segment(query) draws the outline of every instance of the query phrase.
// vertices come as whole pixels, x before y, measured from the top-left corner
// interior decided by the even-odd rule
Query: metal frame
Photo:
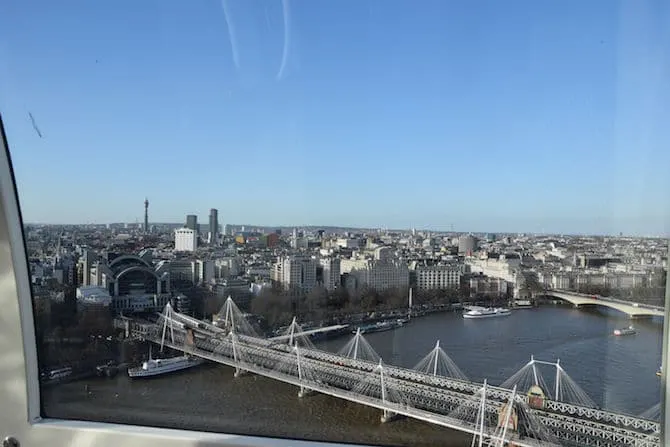
[[[349,445],[285,439],[211,433],[91,422],[42,419],[40,413],[40,393],[38,381],[38,368],[31,293],[28,266],[19,203],[10,161],[8,144],[0,115],[0,307],[2,311],[0,318],[0,349],[3,353],[3,362],[0,371],[0,438],[13,437],[23,446],[36,446],[47,445],[55,447],[78,445],[94,445],[98,447],[116,447],[120,445],[131,447],[175,447],[194,446],[258,447],[262,446],[285,447],[336,447]]]
[[[241,334],[236,344],[232,332],[223,339],[218,337],[220,329],[201,329],[198,321],[174,311],[167,305],[160,323],[152,325],[141,324],[131,330],[136,337],[162,345],[165,341],[161,334],[169,327],[177,326],[174,338],[166,344],[172,349],[188,351],[193,355],[297,386],[302,390],[310,390],[380,409],[383,413],[382,421],[390,420],[394,413],[477,435],[479,431],[472,421],[451,417],[451,412],[458,407],[468,406],[475,414],[477,405],[471,398],[483,389],[480,384],[442,377],[434,377],[431,373],[409,370],[370,361],[358,360],[304,347],[298,360],[294,355],[292,346],[285,344],[277,345],[266,339]],[[642,447],[656,447],[660,445],[660,424],[654,421],[567,403],[546,400],[546,411],[536,410],[535,416],[561,440],[574,440],[576,435],[586,445],[598,446],[609,443]],[[487,400],[485,404],[486,411],[495,414],[514,391],[497,387],[485,386]],[[376,392],[372,394],[360,394],[356,388],[366,378],[378,383]],[[194,325],[187,330],[195,332],[194,345],[187,345],[187,331],[183,323]],[[400,400],[388,399],[386,389],[389,385],[400,394]],[[528,403],[528,396],[518,395],[513,400],[523,405]],[[538,363],[561,367],[556,363],[533,360],[528,365]],[[515,444],[528,447],[534,443],[515,440]],[[288,369],[278,369],[276,365],[290,365]],[[303,369],[311,371],[306,378]],[[493,440],[490,432],[484,436]],[[505,431],[497,437],[504,439]],[[357,333],[355,339],[362,336]]]

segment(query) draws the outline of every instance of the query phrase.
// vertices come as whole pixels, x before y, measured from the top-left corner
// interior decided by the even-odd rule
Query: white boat
[[[463,318],[468,319],[490,318],[495,317],[501,317],[508,316],[512,313],[509,309],[503,308],[495,308],[471,307],[463,314]]]
[[[194,367],[202,364],[205,361],[202,359],[185,355],[177,357],[161,359],[153,359],[150,352],[149,358],[147,361],[143,362],[141,366],[128,369],[128,375],[132,378],[137,378],[148,377],[170,373]]]
[[[628,328],[615,329],[613,332],[614,335],[617,336],[633,335],[637,333],[633,326],[629,326]]]

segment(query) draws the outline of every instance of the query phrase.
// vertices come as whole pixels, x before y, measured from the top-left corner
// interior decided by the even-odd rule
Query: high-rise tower
[[[148,233],[149,228],[148,223],[148,212],[149,202],[147,198],[145,198],[144,205],[145,212],[144,215],[144,233]]]
[[[211,209],[209,217],[209,244],[216,244],[218,236],[218,209]]]
[[[186,228],[193,229],[191,230],[197,231],[198,229],[197,219],[197,215],[187,215],[186,218]]]

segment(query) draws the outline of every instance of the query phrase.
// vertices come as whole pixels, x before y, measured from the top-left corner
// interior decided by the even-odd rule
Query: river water
[[[45,416],[225,432],[377,444],[408,445],[466,445],[470,438],[463,434],[407,419],[379,424],[380,411],[318,394],[298,398],[295,387],[251,375],[234,378],[230,367],[208,365],[192,370],[148,380],[131,381],[123,373],[113,379],[90,379],[46,388],[43,394]],[[662,320],[634,320],[637,335],[616,338],[612,333],[613,329],[630,325],[631,321],[619,314],[603,311],[588,311],[562,307],[515,310],[510,317],[466,321],[457,313],[434,314],[413,320],[410,324],[392,331],[370,334],[365,337],[385,362],[411,368],[434,348],[436,340],[470,380],[498,385],[525,365],[533,354],[536,359],[554,362],[557,358],[569,377],[581,387],[599,407],[624,413],[639,414],[660,402],[660,380],[654,375],[661,362]],[[349,341],[345,338],[320,343],[322,349],[336,351]],[[547,366],[538,369],[549,386],[553,386],[554,368]]]

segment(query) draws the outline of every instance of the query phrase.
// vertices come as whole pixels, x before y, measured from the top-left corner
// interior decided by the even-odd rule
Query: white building
[[[340,286],[341,263],[339,258],[324,258],[319,260],[320,265],[323,267],[323,284],[326,289],[330,291]]]
[[[419,290],[446,289],[459,287],[461,276],[461,269],[455,265],[436,265],[434,266],[417,266],[415,271],[416,273],[417,286]]]
[[[316,270],[317,262],[310,257],[304,256],[289,256],[285,257],[279,257],[273,267],[271,279],[281,284],[285,289],[299,289],[308,292],[316,286]]]
[[[470,288],[470,293],[472,297],[478,296],[489,297],[504,297],[507,293],[508,290],[507,283],[504,279],[481,276],[479,277],[471,278],[469,282]]]
[[[466,260],[466,263],[470,265],[471,272],[476,273],[480,273],[486,276],[503,279],[510,283],[515,284],[516,280],[517,269],[520,264],[520,258],[508,258],[502,254],[499,258],[473,259]]]
[[[385,261],[362,259],[343,259],[341,262],[341,273],[347,273],[355,279],[357,287],[367,286],[377,290],[383,290],[391,288],[403,288],[409,286],[409,270],[406,262],[394,260],[390,261]]]
[[[180,228],[175,230],[175,251],[180,252],[194,252],[197,248],[197,233],[195,230],[187,228]]]
[[[336,242],[337,246],[338,246],[342,248],[359,248],[359,240],[357,239],[343,238],[338,238]]]

